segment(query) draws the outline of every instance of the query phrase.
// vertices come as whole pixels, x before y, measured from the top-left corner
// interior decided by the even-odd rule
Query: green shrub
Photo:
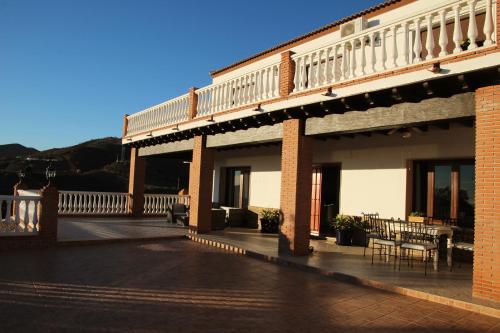
[[[263,209],[261,212],[261,232],[266,233],[277,233],[279,229],[279,226],[280,214],[278,209]]]
[[[415,212],[411,212],[410,215],[411,216],[420,217],[424,217],[427,215],[423,212],[419,211],[413,211]]]
[[[355,220],[352,216],[340,214],[338,214],[335,219],[331,220],[330,226],[334,229],[338,231],[348,231],[352,230],[355,226]]]

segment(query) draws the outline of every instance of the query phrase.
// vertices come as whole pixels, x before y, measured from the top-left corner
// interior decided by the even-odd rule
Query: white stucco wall
[[[411,138],[406,140],[396,133],[390,136],[375,134],[371,137],[357,136],[353,139],[345,138],[338,140],[314,141],[314,164],[341,163],[340,212],[347,214],[358,215],[362,212],[377,212],[383,217],[404,218],[406,194],[406,160],[419,159],[474,158],[474,129],[456,125],[449,130],[442,130],[431,127],[429,131],[419,134],[414,132]],[[216,156],[214,184],[214,201],[218,201],[218,191],[220,167],[250,166],[251,170],[250,181],[250,206],[279,208],[281,174],[280,169],[280,147],[266,147],[218,152]]]
[[[406,140],[396,133],[390,136],[376,135],[369,137],[356,137],[352,139],[332,140],[315,143],[314,163],[320,163],[341,162],[340,213],[358,215],[362,212],[377,212],[383,217],[405,218],[406,184],[406,160],[425,159],[474,158],[474,132],[473,128],[453,127],[448,131],[431,128],[429,132],[420,134],[414,133],[411,138]]]
[[[213,202],[218,202],[219,198],[219,191],[220,167],[250,167],[251,171],[250,177],[249,202],[250,206],[273,208],[279,208],[280,200],[281,173],[280,168],[280,147],[276,146],[266,147],[223,151],[216,153],[214,168]]]

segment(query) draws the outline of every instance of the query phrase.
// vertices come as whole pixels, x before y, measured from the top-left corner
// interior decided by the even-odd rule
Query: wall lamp
[[[437,62],[433,63],[431,67],[427,70],[432,73],[437,74],[441,73],[441,71],[440,62]]]
[[[336,97],[336,94],[334,94],[331,87],[329,87],[325,93],[321,95],[328,97]]]
[[[252,110],[258,112],[262,112],[265,110],[263,109],[262,108],[260,102],[255,109]]]

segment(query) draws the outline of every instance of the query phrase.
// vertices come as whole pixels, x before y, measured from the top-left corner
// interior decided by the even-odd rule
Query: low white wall
[[[406,182],[406,160],[430,159],[474,158],[474,129],[460,126],[452,126],[449,131],[431,127],[427,133],[412,133],[412,138],[404,140],[398,132],[390,136],[375,134],[370,137],[357,136],[353,139],[345,138],[338,140],[314,141],[314,164],[341,163],[340,211],[345,214],[358,215],[362,212],[377,212],[383,217],[405,218]],[[218,201],[220,167],[228,167],[247,166],[251,167],[250,184],[250,206],[279,208],[281,175],[280,166],[280,147],[265,147],[217,152],[216,156],[213,195],[214,201]]]
[[[250,206],[273,208],[279,208],[280,204],[281,169],[280,152],[280,147],[276,146],[270,147],[246,148],[245,149],[222,151],[216,153],[214,168],[213,202],[218,202],[219,198],[219,189],[220,167],[250,167],[251,171],[250,177],[249,202]]]

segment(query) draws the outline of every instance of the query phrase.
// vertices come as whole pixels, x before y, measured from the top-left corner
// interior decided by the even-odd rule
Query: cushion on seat
[[[437,249],[437,245],[436,244],[428,243],[402,243],[401,246],[401,248],[407,249],[418,250],[422,251],[429,250]]]
[[[453,247],[456,248],[469,251],[474,251],[474,244],[462,242],[458,242],[453,244]]]
[[[396,246],[400,244],[400,241],[395,240],[391,240],[381,239],[375,238],[374,241],[375,244],[384,245],[392,246]]]

